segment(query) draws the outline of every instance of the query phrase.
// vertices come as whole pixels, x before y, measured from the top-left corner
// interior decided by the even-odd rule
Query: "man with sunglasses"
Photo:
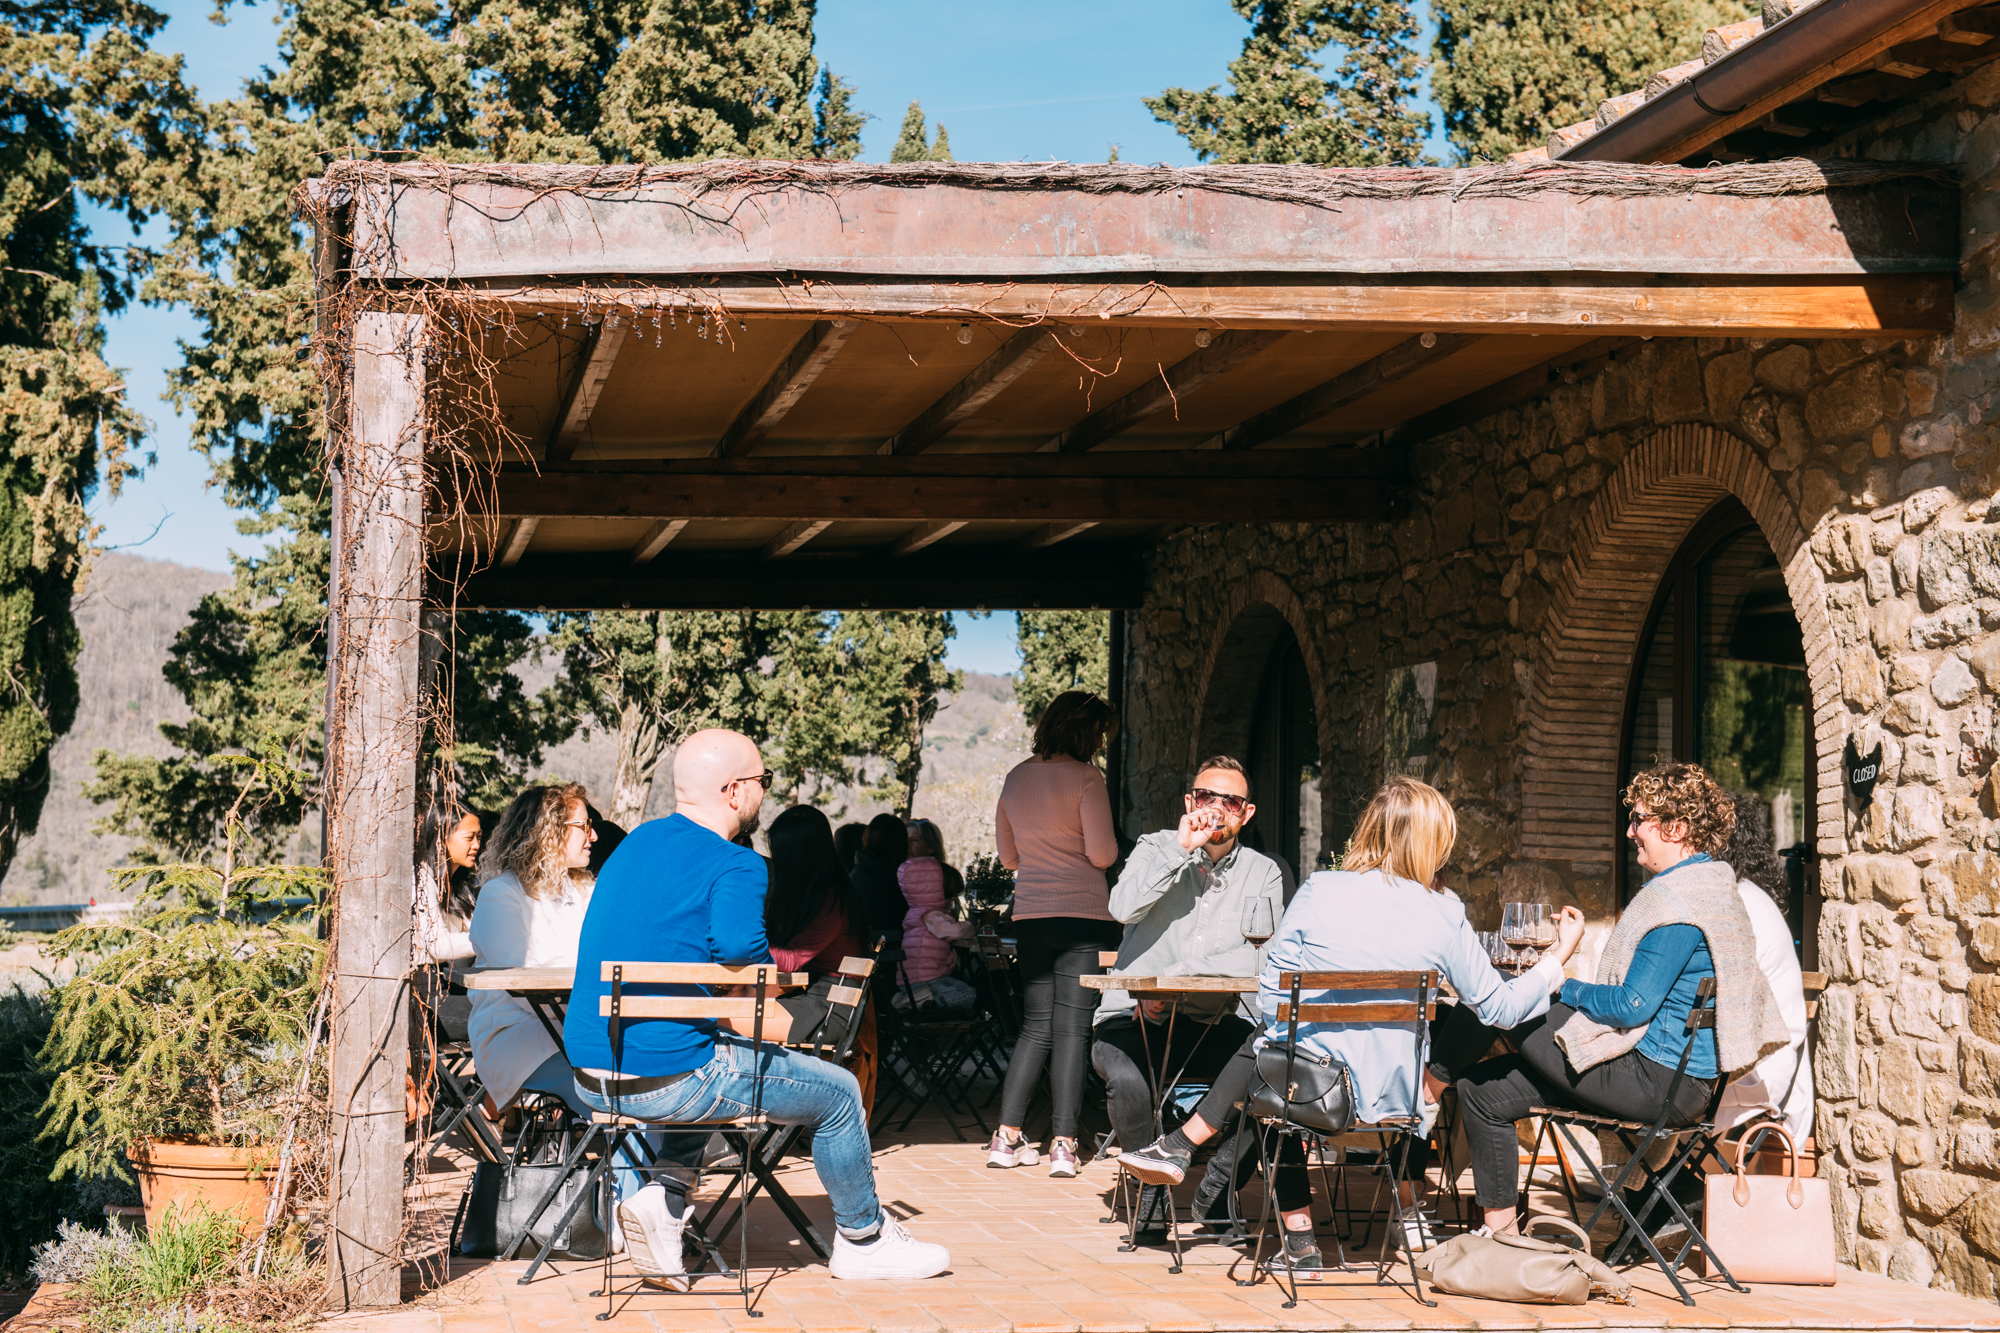
[[[1240,835],[1255,814],[1245,767],[1235,758],[1220,754],[1200,764],[1177,827],[1141,837],[1110,894],[1109,911],[1126,926],[1116,971],[1148,976],[1256,977],[1260,971],[1262,946],[1282,916],[1290,883],[1284,863],[1244,846]],[[1236,994],[1190,995],[1171,1001],[1106,991],[1093,1034],[1092,1063],[1110,1088],[1109,1111],[1121,1145],[1128,1154],[1155,1141],[1159,1081],[1207,1084],[1255,1031]],[[1196,1219],[1227,1213],[1226,1184],[1232,1173],[1226,1148],[1196,1194]],[[1155,1184],[1141,1190],[1140,1234],[1164,1231],[1169,1200],[1165,1188]]]
[[[757,1086],[752,1043],[714,1021],[633,1018],[622,1023],[620,1049],[613,1051],[599,1001],[610,989],[600,976],[605,962],[770,963],[763,916],[769,875],[762,856],[735,840],[755,828],[772,776],[749,737],[716,728],[696,733],[681,744],[674,757],[675,814],[637,827],[621,844],[599,875],[580,935],[575,980],[564,1028],[564,1043],[583,1103],[665,1126],[751,1112]],[[919,1242],[881,1208],[875,1189],[866,1116],[855,1077],[841,1066],[772,1043],[784,1037],[783,1011],[774,1006],[766,1016],[761,1109],[774,1123],[812,1126],[814,1165],[832,1207],[837,1233],[830,1265],[834,1278],[908,1279],[935,1276],[950,1265],[945,1247]],[[617,1210],[633,1269],[656,1285],[687,1290],[682,1254],[688,1181],[675,1179],[640,1190]],[[685,991],[685,987],[632,986],[633,994]]]

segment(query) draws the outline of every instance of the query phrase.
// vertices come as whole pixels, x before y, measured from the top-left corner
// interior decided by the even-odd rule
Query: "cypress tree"
[[[1188,140],[1201,160],[1230,163],[1291,162],[1359,166],[1417,162],[1429,125],[1428,117],[1413,109],[1420,62],[1410,44],[1418,31],[1407,0],[1230,0],[1233,8],[1253,23],[1241,55],[1229,67],[1230,90],[1170,88],[1144,102],[1148,109]],[[1316,57],[1330,46],[1340,48],[1340,63],[1329,79]]]
[[[1437,33],[1433,48],[1432,91],[1442,113],[1445,132],[1462,160],[1497,160],[1509,153],[1542,145],[1550,132],[1593,116],[1600,100],[1641,88],[1652,72],[1697,57],[1705,29],[1753,16],[1759,9],[1749,0],[1436,0]]]
[[[854,86],[823,67],[817,92],[816,124],[814,156],[828,160],[853,160],[861,149],[861,133],[868,115],[853,109]]]
[[[929,160],[949,162],[954,160],[949,146],[947,130],[941,122],[937,128],[937,134],[929,152]]]
[[[931,160],[931,150],[926,138],[925,118],[917,101],[913,101],[909,104],[897,141],[892,150],[890,162],[907,162]]]

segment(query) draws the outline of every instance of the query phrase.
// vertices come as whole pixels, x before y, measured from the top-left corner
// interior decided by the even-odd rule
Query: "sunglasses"
[[[1248,805],[1247,797],[1215,792],[1210,790],[1197,788],[1190,793],[1196,807],[1219,806],[1233,816],[1241,815]]]
[[[745,782],[757,782],[763,790],[768,792],[772,786],[776,775],[771,771],[767,769],[759,774],[733,780],[722,787],[719,791],[726,793],[736,785]]]

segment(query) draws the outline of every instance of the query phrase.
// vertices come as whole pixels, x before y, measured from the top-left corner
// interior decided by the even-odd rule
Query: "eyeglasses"
[[[1628,829],[1634,829],[1640,827],[1649,822],[1656,822],[1657,816],[1634,810],[1628,821]]]
[[[593,826],[589,820],[583,821],[564,821],[564,827],[575,829],[591,829]]]
[[[772,786],[776,775],[771,771],[767,769],[759,774],[736,779],[723,785],[720,791],[726,794],[735,786],[745,782],[757,782],[763,790],[768,792]]]
[[[1247,797],[1228,794],[1198,788],[1189,793],[1197,807],[1219,805],[1231,815],[1240,815],[1248,805]]]

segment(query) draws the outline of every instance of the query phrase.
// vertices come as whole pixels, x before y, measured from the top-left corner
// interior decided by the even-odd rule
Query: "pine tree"
[[[1233,8],[1253,23],[1241,55],[1229,66],[1230,90],[1170,88],[1144,102],[1148,109],[1188,140],[1201,160],[1230,163],[1303,163],[1361,166],[1418,162],[1429,125],[1428,116],[1414,109],[1420,60],[1410,46],[1418,30],[1408,0],[1229,0]],[[1341,49],[1341,62],[1330,79],[1315,56],[1330,46]]]
[[[1499,160],[1509,153],[1542,145],[1551,131],[1592,117],[1600,100],[1640,88],[1653,71],[1697,57],[1705,29],[1753,16],[1759,9],[1749,0],[1437,0],[1432,87],[1448,137],[1463,160]]]
[[[90,544],[97,531],[87,507],[101,488],[115,494],[146,423],[124,403],[122,378],[103,359],[103,313],[121,308],[133,292],[125,251],[91,244],[81,211],[83,197],[117,209],[138,225],[151,210],[160,163],[187,153],[195,104],[180,82],[180,60],[147,50],[165,17],[143,5],[104,0],[49,0],[24,6],[9,0],[0,6],[0,349],[0,680],[0,875],[4,875],[21,838],[34,831],[49,787],[49,751],[74,720],[78,697],[75,663],[80,645],[70,605],[87,574]]]
[[[907,110],[897,141],[892,150],[890,158],[891,163],[930,160],[932,153],[926,138],[925,118],[918,102],[912,101]]]
[[[852,86],[820,69],[811,54],[812,0],[624,0],[580,8],[550,0],[476,0],[448,12],[434,0],[284,0],[278,61],[232,99],[207,108],[210,133],[192,145],[148,157],[173,234],[141,293],[150,301],[185,303],[201,326],[169,383],[230,502],[249,511],[245,530],[282,538],[266,555],[236,562],[236,585],[204,600],[174,649],[167,676],[188,701],[193,719],[166,732],[179,752],[163,760],[100,753],[93,796],[114,806],[102,826],[140,837],[153,858],[192,856],[219,835],[233,753],[282,753],[301,768],[321,763],[325,599],[329,565],[320,386],[308,350],[314,313],[311,256],[291,214],[292,192],[335,155],[491,160],[613,162],[725,155],[852,156],[863,116],[852,108]],[[519,617],[460,618],[454,734],[429,738],[430,758],[455,762],[466,794],[486,800],[518,779],[563,730],[541,706],[501,678],[533,645]],[[271,849],[287,842],[304,803],[272,801],[250,819],[245,835]]]
[[[954,160],[950,149],[946,127],[941,123],[937,127],[936,137],[929,151],[929,160],[949,162]]]
[[[957,632],[948,612],[885,613],[850,612],[840,615],[833,639],[845,662],[847,715],[858,722],[849,754],[875,756],[887,761],[890,772],[867,795],[890,801],[904,819],[910,816],[922,767],[923,732],[936,713],[942,693],[962,688],[963,675],[944,666],[945,647]]]
[[[1109,613],[1089,611],[1025,611],[1018,612],[1018,640],[1022,662],[1014,690],[1027,725],[1033,728],[1050,701],[1065,690],[1084,689],[1103,695],[1108,690]]]

